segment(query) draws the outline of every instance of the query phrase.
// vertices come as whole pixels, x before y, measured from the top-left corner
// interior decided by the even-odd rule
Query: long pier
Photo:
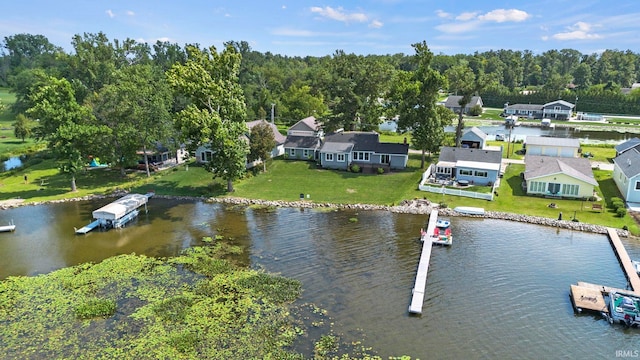
[[[424,293],[426,288],[426,284],[431,253],[433,243],[428,238],[429,234],[433,233],[435,229],[438,215],[438,209],[433,209],[430,215],[426,233],[421,234],[421,238],[423,245],[421,255],[418,266],[414,287],[412,291],[412,299],[409,308],[409,313],[421,314],[424,300]]]
[[[626,250],[617,233],[616,229],[611,228],[607,228],[609,240],[617,257],[619,260],[628,280],[630,286],[632,290],[621,289],[584,282],[579,282],[575,285],[570,285],[570,293],[574,308],[579,312],[586,310],[596,311],[604,313],[608,313],[603,294],[607,294],[613,291],[620,293],[628,293],[633,295],[640,296],[640,278],[637,273]]]

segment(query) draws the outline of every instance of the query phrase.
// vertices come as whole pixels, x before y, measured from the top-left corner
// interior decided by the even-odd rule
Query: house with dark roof
[[[483,149],[485,146],[487,134],[478,128],[474,126],[463,133],[461,137],[461,146],[471,148]]]
[[[618,156],[627,151],[640,145],[640,138],[634,137],[615,146],[616,156]]]
[[[354,131],[352,132],[338,132],[326,136],[319,152],[319,157],[320,163],[323,168],[348,170],[352,165],[357,165],[361,168],[363,172],[373,172],[380,168],[387,172],[393,169],[404,169],[408,161],[408,153],[409,145],[400,143],[379,143],[379,134],[375,132],[362,132]]]
[[[451,95],[446,100],[443,105],[457,114],[460,112],[461,107],[459,103],[463,96]],[[470,100],[465,106],[463,110],[463,113],[467,114],[474,106],[478,106],[483,107],[483,102],[481,96],[473,96]]]
[[[464,181],[470,184],[485,185],[493,185],[498,179],[500,172],[502,157],[502,151],[498,150],[449,147],[442,147],[435,168],[434,176],[440,180],[449,180],[455,178],[457,182]]]
[[[533,136],[527,136],[525,141],[526,155],[536,155],[558,157],[579,157],[580,143],[578,139],[564,138]]]
[[[613,159],[614,164],[613,179],[616,184],[625,201],[629,203],[640,203],[640,149],[637,147],[631,147],[631,148],[621,153]]]
[[[592,170],[590,161],[588,159],[576,157],[557,157],[526,154],[525,159],[525,169],[524,176],[526,193],[530,195],[537,195],[567,198],[580,198],[584,199],[593,196],[594,189],[598,184],[594,177]]]

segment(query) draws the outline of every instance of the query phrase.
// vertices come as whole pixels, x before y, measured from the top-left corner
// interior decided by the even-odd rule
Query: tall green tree
[[[411,72],[397,71],[389,97],[391,106],[396,109],[399,116],[399,128],[410,129],[412,133],[412,145],[422,151],[421,169],[425,167],[426,151],[433,151],[439,147],[444,139],[444,126],[452,120],[446,117],[447,113],[440,110],[437,104],[439,90],[447,87],[447,79],[431,66],[433,55],[424,41],[412,45],[416,52],[414,59],[416,70]]]
[[[71,183],[71,190],[76,192],[76,175],[85,165],[89,155],[104,148],[103,140],[109,136],[111,130],[105,126],[96,126],[90,108],[79,104],[76,100],[71,84],[65,79],[59,79],[51,77],[46,83],[33,92],[31,101],[35,105],[26,112],[29,116],[40,119],[38,125],[34,130],[37,139],[46,141],[49,148],[53,153],[59,165],[59,169],[64,173],[69,174]]]
[[[227,181],[227,191],[233,192],[233,181],[241,177],[245,170],[246,159],[249,152],[248,145],[239,139],[247,132],[245,121],[246,111],[243,93],[238,81],[241,56],[232,45],[228,45],[220,54],[213,45],[206,51],[193,46],[187,46],[188,60],[183,64],[174,64],[167,74],[168,83],[178,92],[190,100],[190,104],[177,114],[176,122],[189,149],[194,150],[199,146],[209,146],[212,151],[212,160],[206,165],[211,172]]]
[[[485,86],[484,77],[482,73],[476,75],[467,64],[463,62],[449,69],[445,74],[449,82],[449,88],[462,98],[457,102],[459,106],[458,117],[458,122],[456,127],[455,140],[455,146],[460,148],[461,142],[462,132],[464,128],[464,111],[473,96],[478,94],[481,89]]]
[[[263,172],[266,172],[266,162],[276,144],[273,132],[271,126],[265,122],[261,122],[253,127],[249,136],[250,142],[249,141],[250,152],[248,156],[248,161],[252,161],[261,160],[263,165]]]
[[[112,129],[112,137],[108,140],[111,144],[109,153],[98,155],[103,159],[107,158],[111,162],[119,164],[123,177],[125,174],[124,169],[138,160],[137,151],[143,151],[147,176],[150,176],[148,154],[159,143],[166,144],[173,128],[173,123],[169,112],[172,102],[172,95],[164,74],[158,67],[146,64],[125,67],[117,71],[111,84],[104,86],[98,94],[92,99],[93,112],[99,124],[105,125]]]

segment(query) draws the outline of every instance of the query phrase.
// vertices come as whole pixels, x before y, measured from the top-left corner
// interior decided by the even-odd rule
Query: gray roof
[[[615,146],[616,153],[619,154],[624,152],[630,149],[635,147],[640,144],[640,138],[635,137],[631,139],[630,139]]]
[[[564,100],[558,100],[550,102],[549,102],[543,105],[546,107],[552,106],[556,104],[560,104],[571,109],[575,107],[575,105]]]
[[[447,100],[445,101],[444,106],[448,108],[455,107],[460,107],[459,102],[462,98],[462,96],[454,95],[450,95],[452,96],[448,96]],[[465,107],[474,107],[472,106],[478,105],[482,106],[482,102],[481,97],[477,96],[474,96],[470,99],[469,103],[467,103]]]
[[[321,127],[316,118],[312,116],[310,116],[299,121],[288,129],[290,130],[305,131],[319,131]]]
[[[310,136],[298,136],[288,135],[284,144],[284,147],[289,148],[312,149],[317,149],[320,145],[320,139],[316,137]]]
[[[543,107],[543,105],[535,104],[515,104],[511,105],[507,105],[506,109],[511,110],[519,110],[530,111],[528,110],[537,111],[542,111]]]
[[[320,152],[325,153],[344,153],[351,152],[353,148],[353,144],[348,143],[332,142],[328,142],[330,143],[325,142],[322,146]]]
[[[618,166],[627,178],[631,178],[639,174],[640,174],[640,151],[634,147],[629,150],[624,152],[613,159],[614,163],[618,165]]]
[[[379,143],[377,148],[376,153],[383,154],[399,154],[406,155],[408,154],[409,146],[408,144],[396,143]]]
[[[502,151],[496,150],[475,149],[450,147],[442,147],[440,150],[439,161],[454,163],[458,161],[467,161],[500,164],[502,160]]]
[[[578,139],[566,138],[547,137],[539,136],[527,136],[525,142],[527,146],[533,145],[542,146],[570,147],[575,148],[580,148],[580,143]]]
[[[573,178],[583,181],[592,185],[597,186],[598,184],[593,175],[590,161],[585,158],[576,158],[556,157],[532,155],[525,155],[525,180],[533,179],[554,174],[564,174]]]
[[[464,139],[466,134],[471,133],[475,135],[481,139],[485,140],[487,136],[487,134],[485,133],[477,127],[476,128],[475,126],[470,129],[464,132],[463,136],[462,136]]]
[[[249,130],[250,130],[255,126],[261,123],[267,124],[271,129],[273,133],[276,144],[282,144],[286,141],[286,137],[282,134],[279,131],[276,125],[265,120],[254,120],[256,121],[247,122],[246,124]]]

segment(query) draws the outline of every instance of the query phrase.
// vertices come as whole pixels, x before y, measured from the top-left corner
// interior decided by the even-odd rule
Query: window
[[[383,164],[389,164],[390,162],[390,155],[386,154],[384,154],[380,156],[380,163]]]
[[[487,171],[475,171],[474,176],[479,177],[485,177],[485,179],[488,175]]]
[[[304,149],[303,152],[303,156],[304,158],[308,158],[310,157],[309,152],[311,152],[307,149]]]
[[[529,185],[529,192],[536,193],[540,193],[544,192],[545,187],[545,183],[543,182],[531,181]]]
[[[561,107],[559,106],[554,106],[554,111],[560,111],[561,109]]]
[[[459,170],[459,172],[460,175],[471,176],[473,175],[473,172],[470,170],[466,170],[463,169]]]
[[[444,174],[451,175],[452,173],[452,168],[448,167],[437,167],[436,169],[436,173],[440,174]]]
[[[640,181],[636,181],[635,188],[635,190],[640,190]]]
[[[345,154],[337,154],[337,161],[340,162],[345,162]]]
[[[570,195],[577,196],[579,192],[579,185],[571,184],[563,184],[562,187],[562,191],[563,195]]]
[[[334,154],[332,153],[326,153],[325,156],[325,160],[328,161],[334,161]]]
[[[354,152],[353,155],[353,159],[357,161],[369,161],[369,157],[370,153],[368,152]]]
[[[295,157],[296,155],[296,149],[292,148],[289,149],[289,154],[291,157]]]

